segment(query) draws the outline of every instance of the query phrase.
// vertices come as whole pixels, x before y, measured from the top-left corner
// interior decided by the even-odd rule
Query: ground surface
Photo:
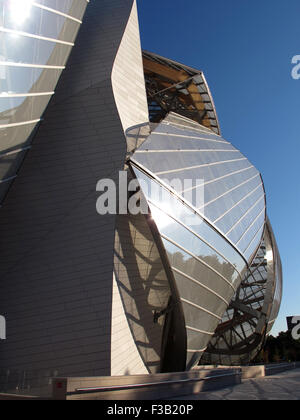
[[[183,400],[300,400],[300,369],[286,372],[269,377],[245,381],[240,385],[211,392],[206,392],[190,396],[177,398]]]

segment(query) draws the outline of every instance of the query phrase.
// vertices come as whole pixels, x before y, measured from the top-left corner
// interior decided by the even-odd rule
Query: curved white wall
[[[145,85],[138,19],[136,0],[134,0],[130,16],[114,62],[111,80],[116,105],[123,128],[124,133],[131,127],[140,124],[147,123],[149,119],[147,99]],[[138,351],[135,343],[125,314],[119,289],[114,277],[113,284],[112,319],[111,342],[111,375],[144,374],[148,371]]]
[[[142,56],[136,0],[134,0],[132,10],[113,66],[112,75],[112,83],[113,91],[117,107],[123,127],[124,132],[129,128],[135,125],[141,124],[149,121],[148,106],[145,85]]]

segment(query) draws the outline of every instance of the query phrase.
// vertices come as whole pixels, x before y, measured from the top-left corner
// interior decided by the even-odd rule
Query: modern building
[[[7,339],[0,342],[0,368],[3,382],[8,372],[41,372],[46,376],[101,376],[183,371],[201,363],[240,364],[250,362],[260,349],[278,314],[283,289],[280,258],[271,225],[267,217],[265,191],[261,175],[243,154],[222,137],[212,95],[202,72],[151,53],[141,51],[136,0],[0,0],[0,87],[0,256],[0,313],[6,317]],[[96,211],[96,203],[102,193],[97,186],[100,180],[111,179],[121,188],[120,170],[139,183],[139,200],[147,203],[147,214],[132,214],[125,211],[103,215]]]

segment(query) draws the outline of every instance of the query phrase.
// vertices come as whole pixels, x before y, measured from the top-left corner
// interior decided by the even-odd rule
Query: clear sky
[[[206,77],[214,98],[223,136],[241,150],[262,173],[267,191],[268,212],[278,243],[283,263],[284,277],[284,295],[280,315],[272,333],[274,334],[287,329],[285,317],[289,315],[300,315],[300,229],[299,225],[300,207],[300,81],[292,79],[292,58],[300,53],[300,0],[294,0],[149,0],[138,0],[142,43],[143,48],[183,63],[203,71]]]

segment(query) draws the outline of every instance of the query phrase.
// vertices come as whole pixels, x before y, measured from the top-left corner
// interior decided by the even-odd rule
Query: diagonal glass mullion
[[[264,199],[264,196],[261,196],[248,210],[247,212],[243,214],[243,215],[225,234],[226,236],[230,234],[242,221],[258,204],[260,201]]]
[[[250,169],[254,168],[254,166],[252,164],[250,167],[244,168],[240,170],[236,171],[230,173],[217,178],[215,178],[211,180],[187,189],[184,190],[180,193],[182,194],[196,189],[200,187],[206,186],[212,183],[217,182],[228,177],[244,172]]]
[[[155,203],[150,199],[148,197],[148,202],[152,205],[157,208],[164,213],[169,217],[179,224],[188,231],[198,238],[212,250],[217,254],[223,258],[227,263],[231,265],[238,274],[241,279],[242,280],[240,271],[237,269],[235,265],[231,262],[219,251],[211,244],[201,236],[192,229],[187,226],[187,225],[171,214]]]
[[[262,187],[262,185],[258,185],[257,187],[250,192],[245,196],[238,202],[232,207],[229,209],[223,214],[216,219],[213,223],[217,223],[229,213],[236,207],[240,204],[246,199],[250,196],[261,187]]]
[[[265,206],[264,208],[257,216],[247,229],[240,238],[236,244],[237,246],[240,243],[245,236],[250,230],[252,227],[261,216],[266,211]],[[258,233],[260,231],[261,227],[260,227],[258,231],[254,237],[255,239],[255,237]],[[244,249],[244,252],[249,248],[247,247],[245,251]]]
[[[256,174],[256,175],[250,178],[238,185],[227,191],[221,195],[210,201],[206,203],[198,209],[200,210],[209,205],[213,203],[221,198],[234,191],[240,187],[248,183],[260,175],[258,174]]]
[[[55,14],[59,15],[66,18],[74,21],[80,24],[82,24],[82,21],[76,18],[75,17],[62,12],[56,9],[51,8],[43,5],[36,2],[33,2],[32,5],[33,6],[49,12]]]
[[[184,172],[185,171],[196,169],[203,167],[209,167],[223,164],[235,162],[239,161],[248,160],[245,158],[239,158],[241,159],[237,159],[222,161],[218,161],[206,164],[197,165],[190,167],[179,168],[171,170],[154,173],[158,176],[172,173]]]

